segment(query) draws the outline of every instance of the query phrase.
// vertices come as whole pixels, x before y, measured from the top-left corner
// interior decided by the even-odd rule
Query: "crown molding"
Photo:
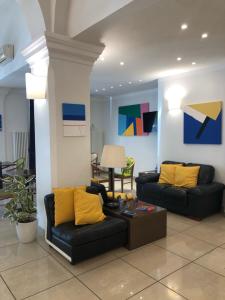
[[[47,64],[52,60],[62,60],[70,62],[75,63],[92,66],[95,61],[103,51],[105,45],[95,45],[81,42],[59,34],[52,33],[46,32],[45,35],[39,38],[22,51],[22,54],[32,69],[36,65],[41,61]]]

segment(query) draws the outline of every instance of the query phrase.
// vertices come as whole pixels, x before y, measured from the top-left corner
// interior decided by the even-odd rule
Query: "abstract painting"
[[[85,105],[83,104],[63,103],[62,106],[63,123],[64,129],[64,136],[85,136],[86,134],[86,124],[85,109]]]
[[[119,107],[118,116],[119,114],[118,127],[118,134],[124,136],[145,136],[149,134],[150,133],[144,132],[143,125],[143,113],[148,112],[149,112],[149,103],[142,103],[144,104],[139,104]]]
[[[215,101],[213,102],[202,103],[196,104],[188,105],[184,107],[184,144],[222,144],[222,101]]]

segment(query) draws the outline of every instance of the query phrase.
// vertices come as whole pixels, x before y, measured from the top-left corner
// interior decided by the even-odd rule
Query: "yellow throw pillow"
[[[83,191],[79,190],[78,190],[74,192],[74,198],[75,218],[75,225],[93,224],[104,220],[106,216],[103,214],[102,207],[99,196],[94,194],[87,193]]]
[[[74,189],[72,188],[68,188],[64,189],[53,189],[54,194],[55,210],[55,226],[66,222],[73,221],[74,219]]]
[[[175,174],[176,168],[177,166],[181,166],[181,164],[161,164],[160,169],[160,174],[159,183],[172,184],[172,186],[175,182]]]
[[[55,207],[55,226],[56,226],[63,223],[73,221],[74,219],[74,191],[81,190],[85,191],[86,190],[86,186],[79,186],[75,187],[57,188],[53,188]]]
[[[175,177],[175,186],[180,187],[184,187],[189,188],[196,187],[198,179],[198,177],[200,166],[187,167],[179,166],[176,168]]]

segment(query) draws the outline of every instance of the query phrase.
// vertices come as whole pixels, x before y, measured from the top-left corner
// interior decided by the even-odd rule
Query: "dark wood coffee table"
[[[162,238],[166,236],[167,228],[167,213],[166,209],[156,206],[155,205],[155,209],[151,212],[143,211],[139,211],[135,210],[136,214],[134,217],[129,217],[122,214],[121,210],[104,207],[104,212],[108,215],[116,217],[121,218],[127,221],[128,227],[128,242],[126,246],[127,249],[131,250],[146,244],[157,240]]]

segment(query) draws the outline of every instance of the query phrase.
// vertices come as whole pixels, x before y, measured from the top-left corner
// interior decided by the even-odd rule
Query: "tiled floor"
[[[0,221],[0,300],[24,299],[37,300],[65,300],[124,299],[139,300],[143,299],[162,300],[179,300],[183,299],[204,300],[225,300],[225,216],[219,214],[200,222],[195,221],[168,212],[168,236],[163,239],[131,251],[124,248],[120,248],[78,264],[74,266],[70,265],[65,259],[47,245],[40,233],[36,242],[25,245],[18,243],[14,227],[6,221]]]

